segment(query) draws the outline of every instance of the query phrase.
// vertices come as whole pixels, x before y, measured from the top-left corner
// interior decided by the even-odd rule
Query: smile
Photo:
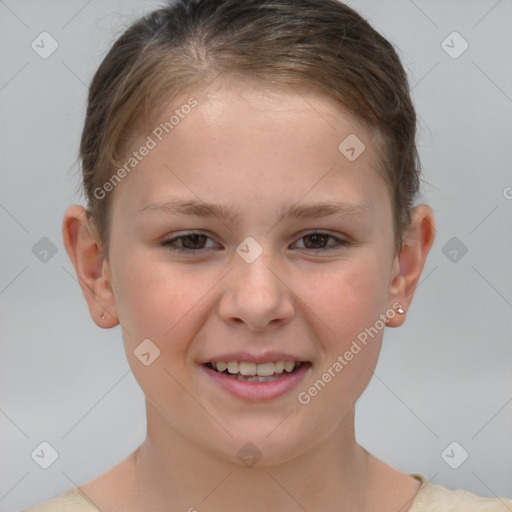
[[[311,362],[297,361],[286,361],[280,360],[258,363],[243,361],[220,361],[204,363],[202,366],[210,377],[223,389],[229,393],[245,400],[265,400],[280,396],[292,390],[300,381],[311,366]]]
[[[221,361],[216,362],[207,363],[212,370],[236,377],[270,377],[281,374],[284,372],[291,373],[300,366],[303,362],[289,361],[284,361],[266,362],[262,363],[231,361],[227,362]],[[258,382],[258,380],[252,380],[248,379],[248,381],[253,381]],[[259,380],[259,382],[263,382],[266,380]]]

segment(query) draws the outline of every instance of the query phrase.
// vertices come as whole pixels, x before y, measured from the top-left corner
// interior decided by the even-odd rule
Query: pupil
[[[196,246],[200,237],[205,237],[205,235],[199,234],[192,234],[194,235],[189,235],[183,239],[185,240],[183,241],[189,241],[192,239],[193,241],[192,246],[194,247],[186,247],[189,248],[198,248]],[[189,244],[185,243],[185,245],[191,245]]]
[[[319,237],[325,244],[327,237],[328,239],[328,235],[322,234],[310,234],[312,235],[307,235],[305,238],[306,240],[311,239],[318,241]],[[306,243],[306,247],[310,248],[310,244]],[[313,240],[313,244],[315,243]]]

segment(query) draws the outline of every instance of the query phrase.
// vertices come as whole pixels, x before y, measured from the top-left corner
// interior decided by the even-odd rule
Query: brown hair
[[[97,232],[107,259],[112,195],[97,193],[111,177],[144,113],[151,116],[167,101],[181,93],[206,84],[221,73],[262,80],[269,84],[285,84],[314,88],[334,98],[374,130],[380,145],[381,167],[391,193],[396,250],[401,247],[403,231],[410,225],[412,204],[419,187],[420,162],[415,142],[416,132],[416,115],[410,96],[406,74],[392,45],[351,8],[335,0],[178,0],[143,17],[127,29],[115,43],[97,70],[90,86],[86,118],[81,140],[80,151],[88,213]]]

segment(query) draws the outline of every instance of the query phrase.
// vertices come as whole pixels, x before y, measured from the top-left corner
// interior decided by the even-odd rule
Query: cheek
[[[300,389],[297,398],[300,407],[311,418],[322,417],[326,426],[337,425],[363,392],[370,381],[378,360],[385,323],[380,318],[385,297],[382,276],[378,266],[369,263],[372,261],[361,258],[355,263],[340,265],[336,271],[332,271],[318,279],[305,292],[309,293],[307,304],[321,319],[316,321],[317,337],[323,353],[313,377],[304,388]]]
[[[208,300],[208,293],[221,278],[225,270],[221,269],[217,272],[213,267],[205,268],[201,271],[195,265],[182,265],[166,261],[165,257],[149,259],[143,250],[139,255],[135,252],[120,262],[117,277],[120,284],[119,294],[122,298],[118,312],[121,322],[132,335],[125,338],[131,345],[135,345],[145,338],[152,339],[163,352],[172,349],[174,354],[179,351],[184,351],[186,346],[178,341],[183,338],[177,335],[188,325],[188,329],[199,323]],[[190,338],[194,334],[189,332],[186,338]]]
[[[176,401],[173,407],[187,407],[187,398],[178,382],[186,383],[183,379],[183,372],[189,345],[206,314],[205,306],[208,290],[220,279],[207,272],[199,272],[191,266],[172,264],[162,259],[153,258],[149,261],[146,251],[134,252],[128,257],[123,259],[118,266],[119,292],[122,297],[118,310],[120,321],[123,326],[123,340],[127,358],[134,375],[143,391],[158,403],[164,403],[171,397]],[[150,364],[145,365],[143,353],[149,353]]]
[[[323,269],[319,266],[317,270],[306,272],[296,278],[296,283],[303,282],[297,295],[304,298],[305,303],[324,326],[325,330],[329,333],[328,340],[340,349],[353,338],[357,336],[364,328],[372,326],[386,308],[386,280],[383,271],[384,266],[375,257],[372,250],[360,249],[351,257]],[[308,279],[303,279],[306,274]]]
[[[380,316],[386,311],[386,277],[383,273],[384,265],[375,255],[375,251],[371,248],[358,250],[356,257],[340,261],[338,266],[309,274],[308,285],[304,287],[298,295],[306,298],[305,302],[310,310],[309,317],[316,325],[318,341],[322,347],[323,353],[316,376],[326,376],[318,386],[322,390],[323,398],[317,401],[326,403],[331,399],[343,409],[355,400],[365,388],[372,376],[371,372],[377,364],[385,322]]]

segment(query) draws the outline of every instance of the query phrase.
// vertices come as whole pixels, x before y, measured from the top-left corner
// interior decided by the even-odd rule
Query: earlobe
[[[85,209],[77,205],[73,205],[66,210],[63,222],[63,238],[67,253],[73,265],[81,288],[87,303],[91,315],[95,323],[99,326],[105,328],[113,327],[119,323],[114,295],[110,282],[110,275],[109,266],[103,255],[97,236]]]
[[[428,254],[433,244],[435,236],[435,224],[433,210],[428,206],[423,204],[414,208],[410,226],[404,236],[402,247],[395,259],[391,279],[388,296],[389,304],[399,303],[403,310],[408,311],[414,295],[415,290],[420,278]],[[405,313],[392,317],[386,324],[390,327],[399,327],[405,320]]]

